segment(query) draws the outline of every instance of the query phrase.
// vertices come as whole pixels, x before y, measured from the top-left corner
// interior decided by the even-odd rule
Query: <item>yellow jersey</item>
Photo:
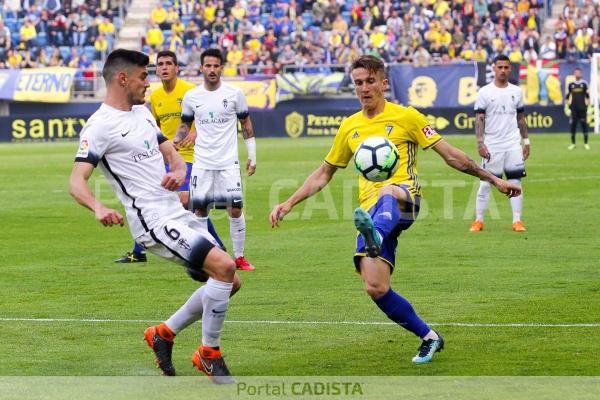
[[[171,140],[175,137],[177,128],[181,122],[182,107],[181,103],[184,96],[187,91],[195,87],[195,85],[178,78],[173,92],[167,93],[162,85],[156,90],[151,93],[150,97],[151,113],[159,124],[162,132],[167,138]],[[191,146],[177,150],[187,163],[193,163],[194,145]]]
[[[404,184],[409,186],[409,192],[413,195],[420,195],[420,188],[417,176],[417,148],[429,149],[443,139],[430,124],[425,116],[412,107],[405,107],[385,101],[384,111],[372,118],[368,118],[360,111],[350,116],[343,121],[335,137],[334,142],[325,160],[330,165],[341,168],[345,168],[351,160],[354,153],[362,141],[369,137],[376,136],[385,137],[397,146],[400,157],[400,164],[396,173],[388,180],[381,182],[371,182],[359,175],[359,203],[362,208],[367,210],[377,202],[378,193],[381,188],[390,184]]]

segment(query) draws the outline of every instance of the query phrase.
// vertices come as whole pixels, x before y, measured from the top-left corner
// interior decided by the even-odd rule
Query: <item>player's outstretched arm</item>
[[[119,225],[123,226],[124,222],[122,215],[118,211],[106,207],[97,199],[94,196],[89,188],[87,183],[94,169],[92,164],[84,162],[75,162],[70,178],[69,187],[70,194],[78,203],[94,212],[97,220],[105,226]]]
[[[514,184],[512,184],[497,177],[480,167],[462,151],[454,147],[445,141],[443,140],[436,144],[433,148],[446,162],[450,166],[462,172],[479,178],[492,184],[501,192],[505,194],[509,197],[515,197],[521,194],[521,188]]]
[[[170,167],[170,171],[165,175],[161,183],[162,186],[168,190],[174,191],[185,183],[186,173],[187,171],[185,162],[174,146],[170,141],[164,141],[159,147],[165,161]]]
[[[269,220],[273,228],[279,226],[279,221],[283,220],[284,216],[289,213],[294,206],[311,196],[317,193],[328,184],[337,170],[337,168],[325,162],[316,169],[305,181],[301,187],[297,189],[295,193],[283,203],[279,204],[273,208],[269,216]]]

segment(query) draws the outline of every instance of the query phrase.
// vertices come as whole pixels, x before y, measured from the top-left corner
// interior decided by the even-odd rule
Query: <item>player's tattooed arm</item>
[[[517,112],[517,123],[523,143],[523,160],[527,160],[530,154],[530,144],[528,134],[528,129],[526,120],[525,116],[523,112]]]
[[[477,141],[478,152],[481,157],[490,160],[490,154],[488,149],[484,142],[485,130],[485,113],[481,112],[476,113],[475,126],[475,130]]]
[[[255,136],[254,135],[253,125],[251,121],[250,116],[246,116],[245,118],[241,118],[240,121],[242,129],[242,134],[244,139],[248,139]]]
[[[450,166],[462,172],[479,178],[490,183],[498,188],[498,190],[510,197],[518,196],[520,194],[521,190],[519,186],[509,183],[495,176],[481,167],[476,163],[466,154],[462,151],[452,146],[448,143],[442,140],[432,147],[446,162]]]

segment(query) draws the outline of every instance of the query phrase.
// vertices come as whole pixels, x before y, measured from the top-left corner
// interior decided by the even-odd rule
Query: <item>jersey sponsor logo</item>
[[[238,192],[242,191],[242,188],[240,187],[236,188],[227,188],[226,191],[229,192]]]
[[[429,125],[426,126],[422,128],[422,130],[423,133],[426,138],[431,138],[437,134],[436,130],[432,127]]]
[[[223,124],[227,123],[231,119],[227,118],[215,118],[213,112],[209,112],[210,116],[210,118],[208,119],[204,119],[196,120],[196,124],[204,125],[209,124]]]
[[[151,144],[148,140],[144,140],[144,145],[147,149],[147,151],[142,152],[135,154],[132,155],[132,160],[136,163],[152,158],[160,154],[160,150],[158,146],[151,148]]]
[[[87,157],[89,153],[89,143],[86,139],[82,139],[80,142],[80,145],[77,153],[77,157]]]

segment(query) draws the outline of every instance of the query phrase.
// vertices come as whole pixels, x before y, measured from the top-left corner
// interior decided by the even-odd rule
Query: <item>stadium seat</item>
[[[37,36],[37,41],[36,39],[37,45],[37,46],[41,47],[45,47],[47,44],[47,36],[46,32],[39,32]]]
[[[60,53],[62,57],[66,64],[70,59],[71,49],[67,46],[60,46],[59,49]]]
[[[305,26],[307,27],[312,26],[313,22],[313,14],[309,12],[306,12],[302,14],[302,18]]]
[[[17,47],[18,43],[19,45],[20,37],[20,33],[18,32],[13,32],[12,35],[12,43],[13,47]]]
[[[94,46],[88,45],[83,48],[84,53],[87,55],[88,59],[93,60],[95,59],[96,51]]]
[[[17,25],[17,19],[6,19],[5,22],[6,27],[8,28],[11,33],[18,32]]]
[[[191,21],[192,17],[188,15],[184,15],[182,16],[181,17],[181,21],[186,27],[188,26],[190,21]]]
[[[351,23],[351,12],[349,11],[343,11],[341,14],[343,18],[347,23],[349,26]]]

